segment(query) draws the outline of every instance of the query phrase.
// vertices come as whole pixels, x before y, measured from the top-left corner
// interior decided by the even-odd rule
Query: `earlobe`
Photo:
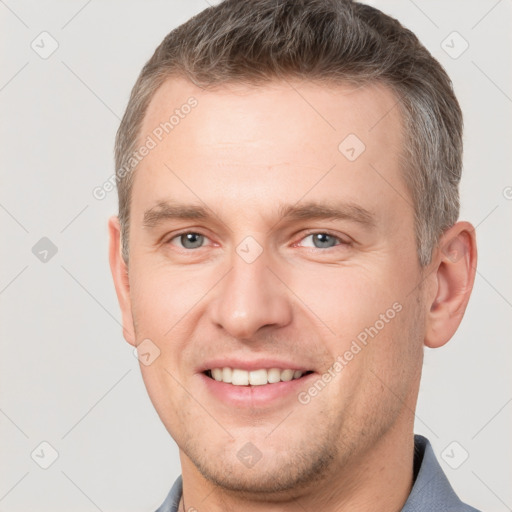
[[[444,233],[433,256],[433,269],[431,269],[432,293],[428,299],[426,317],[425,345],[431,348],[436,348],[442,346],[449,341],[456,331],[462,320],[473,286],[476,271],[477,255],[475,231],[474,227],[468,222],[458,222]]]
[[[135,337],[132,313],[131,310],[130,289],[128,269],[127,265],[122,256],[121,249],[121,232],[118,216],[114,216],[109,219],[108,225],[110,242],[109,247],[109,258],[110,266],[116,292],[122,315],[123,331],[123,335],[126,341],[135,347]]]

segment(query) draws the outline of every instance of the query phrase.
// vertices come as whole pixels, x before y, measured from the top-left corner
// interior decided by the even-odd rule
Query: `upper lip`
[[[266,369],[268,370],[272,368],[286,369],[299,370],[304,372],[309,371],[313,371],[311,367],[307,367],[302,364],[293,362],[267,358],[263,359],[256,359],[250,360],[246,359],[222,358],[218,358],[206,362],[198,368],[198,372],[203,372],[211,369],[228,367],[250,371],[261,369]]]

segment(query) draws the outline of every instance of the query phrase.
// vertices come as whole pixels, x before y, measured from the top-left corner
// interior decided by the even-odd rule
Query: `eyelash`
[[[345,240],[338,235],[330,231],[320,230],[320,231],[316,230],[305,233],[299,241],[301,241],[308,237],[312,235],[319,234],[324,234],[329,236],[333,238],[340,243],[332,247],[325,248],[307,247],[307,249],[320,250],[325,252],[331,249],[335,249],[341,246],[345,246],[346,247],[352,245],[352,241]]]
[[[305,233],[299,241],[299,242],[310,236],[317,234],[324,234],[329,236],[337,240],[340,243],[332,247],[323,248],[309,247],[305,247],[308,249],[319,250],[325,252],[331,249],[336,249],[337,247],[344,246],[348,247],[352,245],[352,241],[347,241],[343,239],[339,236],[332,232],[324,230],[318,230]],[[207,239],[210,239],[201,232],[197,231],[186,230],[179,233],[175,234],[169,239],[165,243],[170,245],[173,240],[177,239],[183,235],[188,234],[194,234],[202,236]],[[203,248],[205,246],[202,246],[196,249],[178,248],[184,251],[189,252]],[[298,242],[293,244],[295,247]]]

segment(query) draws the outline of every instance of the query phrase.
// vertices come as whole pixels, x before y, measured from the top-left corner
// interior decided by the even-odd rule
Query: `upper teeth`
[[[211,370],[211,375],[215,380],[239,386],[249,385],[264,385],[270,383],[276,383],[282,381],[290,381],[301,377],[303,372],[299,370],[286,369],[282,370],[277,368],[268,369],[261,369],[250,371],[226,367],[224,368],[215,368]]]

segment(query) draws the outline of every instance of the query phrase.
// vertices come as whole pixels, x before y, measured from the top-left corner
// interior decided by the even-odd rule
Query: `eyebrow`
[[[376,224],[375,214],[355,203],[348,202],[331,205],[317,202],[308,202],[297,205],[279,205],[278,210],[279,223],[286,221],[290,222],[302,220],[346,220],[354,222],[368,228],[373,228]],[[215,216],[206,208],[200,205],[175,203],[167,201],[161,201],[145,212],[143,218],[143,227],[152,228],[167,220],[209,220]]]
[[[355,222],[370,228],[374,227],[376,223],[376,219],[374,214],[368,210],[352,202],[336,204],[336,205],[323,204],[315,202],[309,202],[296,206],[298,205],[281,206],[279,209],[279,217],[283,220],[293,221],[300,220],[312,220],[316,219],[329,220],[346,220]]]
[[[177,204],[166,201],[161,201],[151,208],[145,211],[143,218],[143,227],[152,228],[165,221],[177,219],[191,220],[195,219],[204,220],[211,218],[213,216],[203,207],[198,205],[188,204]]]

